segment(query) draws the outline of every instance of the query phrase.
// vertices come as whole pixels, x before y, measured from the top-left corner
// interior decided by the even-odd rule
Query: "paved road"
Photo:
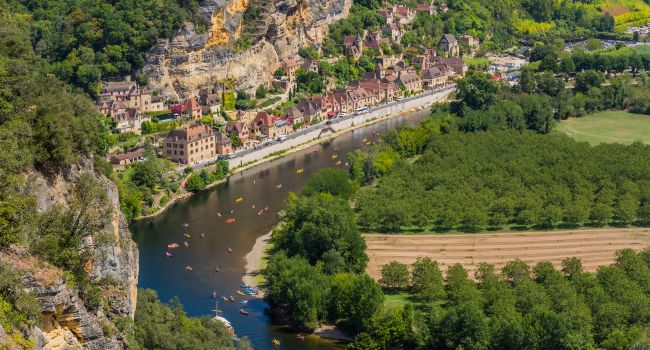
[[[244,149],[234,153],[234,158],[239,158],[263,148],[279,142],[284,142],[288,140],[294,139],[309,133],[316,129],[320,129],[326,126],[327,121],[323,121],[323,122],[309,126],[287,135],[285,141],[280,141],[272,140],[255,148]],[[456,84],[451,84],[444,87],[431,90],[427,90],[419,94],[407,97],[399,101],[394,101],[369,108],[368,113],[377,111],[388,110],[395,106],[406,102],[425,98],[431,95],[448,90],[455,89]],[[193,169],[198,170],[202,169],[214,163],[218,158],[212,158],[193,165],[192,166]],[[339,123],[357,117],[354,115],[347,115],[349,116],[340,117],[332,120],[331,126],[335,126]],[[184,171],[184,167],[164,175],[180,174]]]

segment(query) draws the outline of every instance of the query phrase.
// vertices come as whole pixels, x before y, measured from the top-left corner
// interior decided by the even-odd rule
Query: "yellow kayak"
[[[296,173],[301,174],[304,172],[304,169],[298,169],[296,172]]]
[[[338,157],[336,154],[334,156],[333,154],[331,158],[333,159],[337,159]]]
[[[240,197],[236,199],[236,203],[239,203],[243,201],[243,197]]]

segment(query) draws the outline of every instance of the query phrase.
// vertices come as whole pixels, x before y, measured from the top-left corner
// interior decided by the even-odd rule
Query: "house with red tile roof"
[[[195,120],[200,119],[202,115],[202,109],[196,100],[192,97],[184,100],[183,104],[184,108],[184,111],[187,116],[192,118]]]

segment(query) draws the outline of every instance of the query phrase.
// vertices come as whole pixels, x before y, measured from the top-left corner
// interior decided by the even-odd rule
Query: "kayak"
[[[236,199],[236,203],[242,202],[243,201],[243,197],[240,197]]]

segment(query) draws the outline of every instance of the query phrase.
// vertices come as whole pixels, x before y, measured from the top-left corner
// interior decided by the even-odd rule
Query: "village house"
[[[305,122],[309,124],[315,124],[319,122],[323,119],[323,114],[322,101],[326,99],[322,96],[318,96],[318,98],[314,97],[306,100],[300,101],[296,106],[297,110],[301,113],[303,117]]]
[[[375,32],[369,32],[371,33],[364,32],[364,48],[373,49],[377,50],[382,53],[381,45],[382,47],[382,43],[390,44],[387,40],[382,38],[382,34],[380,30]]]
[[[290,120],[292,125],[301,124],[299,123],[304,123],[304,117],[300,110],[295,107],[291,107],[285,111],[284,119],[286,120],[286,119]]]
[[[423,55],[414,56],[411,62],[412,64],[413,65],[421,71],[423,71],[427,70],[430,66],[429,56]]]
[[[403,58],[401,54],[397,54],[393,55],[384,55],[377,57],[377,62],[383,66],[384,67],[391,67],[402,60]]]
[[[202,109],[196,100],[192,97],[185,99],[183,103],[184,111],[185,114],[193,119],[200,119],[202,115]]]
[[[250,132],[248,124],[240,121],[229,121],[226,125],[225,130],[227,135],[236,134],[239,139],[240,139],[242,144],[245,144],[248,140],[250,136]]]
[[[120,82],[104,82],[101,90],[98,96],[96,108],[102,115],[113,118],[117,126],[115,131],[120,132],[131,132],[140,133],[140,127],[142,122],[150,120],[150,117],[142,112],[149,112],[163,110],[164,108],[162,99],[152,96],[151,92],[145,87],[141,88],[134,82],[128,80]]]
[[[468,54],[473,55],[479,48],[480,47],[479,40],[470,35],[464,34],[458,38],[458,41],[462,44],[469,48],[470,52],[468,52]]]
[[[360,34],[358,33],[354,36],[344,36],[344,54],[347,56],[351,56],[355,58],[355,61],[361,57],[363,49],[363,40]]]
[[[216,150],[217,154],[222,155],[226,155],[232,153],[233,149],[232,148],[232,143],[229,137],[225,133],[221,132],[217,132],[215,135],[215,140]]]
[[[440,4],[438,7],[438,11],[441,13],[446,13],[449,9],[448,5],[446,4]]]
[[[194,164],[214,158],[216,155],[215,136],[212,128],[206,125],[193,124],[189,126],[170,131],[163,142],[162,152],[163,156],[170,159],[174,162],[180,164]]]
[[[281,63],[281,68],[285,76],[289,78],[289,82],[293,82],[295,79],[296,72],[299,67],[300,69],[301,62],[297,59],[284,59]]]
[[[448,77],[454,73],[445,65],[435,65],[425,71],[422,78],[423,86],[429,88],[435,88],[440,87],[446,85],[448,81]]]
[[[352,109],[356,110],[362,108],[369,108],[374,106],[379,103],[378,96],[374,94],[370,91],[364,88],[358,87],[356,88],[348,88],[347,92],[349,99],[352,103]]]
[[[458,42],[455,37],[451,34],[444,34],[441,39],[438,45],[439,49],[440,49],[446,53],[448,57],[458,57],[460,53],[460,48]]]
[[[434,64],[440,64],[448,66],[455,74],[453,74],[459,77],[463,77],[467,74],[468,70],[468,66],[464,62],[462,58],[455,57],[451,58],[438,56],[433,57]]]
[[[280,135],[286,134],[286,124],[279,125],[275,122],[279,121],[279,118],[275,118],[266,111],[259,111],[253,121],[253,131],[255,136],[258,140],[269,139],[274,139]]]
[[[337,90],[327,95],[329,102],[330,109],[328,111],[328,115],[330,111],[332,115],[337,115],[351,113],[354,109],[352,102],[349,97],[346,91]]]
[[[119,154],[111,155],[110,160],[111,164],[115,165],[122,166],[130,164],[144,160],[144,148],[140,148],[133,151],[128,152]]]
[[[306,59],[301,66],[301,69],[306,72],[313,72],[318,73],[318,66],[315,61],[314,61],[311,59]]]
[[[416,7],[416,12],[425,12],[430,14],[431,15],[435,15],[436,13],[435,7],[431,4],[417,4]]]
[[[378,10],[378,13],[386,19],[386,23],[397,23],[399,26],[410,23],[415,17],[415,11],[412,11],[409,7],[400,4],[400,5],[391,6],[385,9]]]
[[[384,34],[388,36],[391,39],[396,42],[400,42],[402,37],[402,33],[397,23],[387,23],[383,28],[383,30]]]
[[[220,112],[221,108],[221,94],[212,93],[207,89],[204,88],[199,90],[199,97],[198,101],[200,106],[202,110],[202,115],[210,115],[215,114]]]
[[[405,92],[411,93],[421,91],[423,87],[423,83],[421,79],[416,74],[412,73],[404,73],[400,75],[398,79],[397,78],[397,83],[403,86]]]

